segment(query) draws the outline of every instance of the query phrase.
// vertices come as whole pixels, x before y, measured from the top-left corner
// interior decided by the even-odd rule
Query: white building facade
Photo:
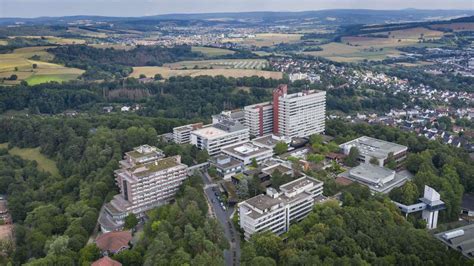
[[[270,134],[273,132],[273,105],[269,102],[261,103],[244,107],[245,119],[244,125],[249,128],[249,132],[251,136],[256,136],[254,137]]]
[[[190,137],[193,130],[196,130],[203,127],[203,123],[195,123],[197,124],[192,124],[179,127],[173,128],[173,141],[178,144],[189,144],[191,139]]]
[[[190,141],[193,145],[197,146],[200,150],[207,150],[210,156],[213,156],[219,154],[222,148],[228,146],[235,144],[243,143],[249,141],[250,137],[249,133],[249,129],[238,122],[234,120],[230,119],[222,119],[222,120],[212,125],[209,125],[197,130],[191,132]]]
[[[279,97],[278,98],[278,121],[274,121],[278,123],[278,134],[284,136],[291,138],[302,137],[307,137],[314,134],[318,134],[325,131],[326,99],[326,91],[305,91],[300,93],[290,94],[285,94]]]
[[[270,231],[278,235],[288,231],[291,223],[299,221],[307,216],[315,203],[326,199],[322,196],[323,188],[323,182],[307,176],[304,176],[286,184],[280,186],[280,192],[272,188],[268,188],[266,194],[262,194],[242,202],[238,204],[239,216],[239,225],[244,231],[245,240],[248,240],[254,233]]]
[[[188,166],[181,163],[181,157],[177,156],[165,158],[153,158],[149,160],[139,161],[128,160],[129,153],[127,153],[125,160],[121,161],[122,168],[115,171],[116,183],[120,190],[120,194],[114,196],[112,200],[103,207],[100,214],[99,221],[103,232],[118,230],[123,227],[125,217],[131,213],[139,217],[143,215],[146,211],[169,202],[173,199],[180,186],[187,177]],[[131,153],[136,155],[140,153],[136,150]]]

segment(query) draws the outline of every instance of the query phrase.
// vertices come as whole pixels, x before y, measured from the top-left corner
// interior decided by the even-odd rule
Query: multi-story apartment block
[[[249,128],[250,135],[255,137],[270,134],[273,132],[273,106],[270,101],[265,103],[257,104],[244,107],[245,119],[244,125]]]
[[[102,231],[105,232],[118,230],[122,228],[124,223],[124,218],[131,213],[139,217],[149,210],[153,208],[169,202],[173,199],[180,186],[187,177],[187,165],[181,163],[180,156],[164,158],[159,154],[158,149],[146,145],[134,149],[133,151],[126,153],[125,160],[121,161],[121,169],[115,170],[116,183],[120,190],[120,194],[114,196],[112,200],[103,207],[99,219]]]
[[[262,136],[270,133],[287,138],[303,137],[307,137],[311,135],[324,132],[325,128],[326,92],[310,90],[292,94],[288,94],[288,89],[287,85],[281,85],[273,91],[273,99],[271,103],[267,102],[244,107],[245,117],[245,125],[249,128],[251,136]]]
[[[290,224],[301,220],[307,216],[315,203],[326,199],[322,196],[323,188],[323,182],[307,176],[304,176],[286,184],[280,186],[280,192],[273,188],[268,188],[266,194],[262,194],[242,202],[238,204],[239,216],[239,223],[244,232],[245,239],[248,240],[254,233],[266,231],[270,231],[279,235],[289,230]]]
[[[307,137],[311,135],[324,132],[325,128],[326,95],[326,91],[317,91],[312,90],[291,94],[286,94],[275,96],[274,110],[278,110],[278,116],[275,117],[274,122],[274,128],[277,129],[276,134],[291,138],[302,137]]]
[[[192,131],[199,129],[203,127],[203,123],[194,123],[196,124],[191,124],[173,128],[173,141],[178,144],[189,144],[190,142],[190,136]]]
[[[373,159],[377,160],[379,166],[384,167],[390,154],[397,163],[399,167],[402,161],[406,158],[408,147],[394,143],[365,136],[361,137],[342,144],[339,147],[343,150],[344,154],[348,155],[352,147],[358,148],[359,153],[359,159],[361,162],[368,163]]]
[[[235,144],[243,143],[249,141],[249,129],[241,124],[241,123],[228,117],[222,116],[216,123],[209,125],[197,130],[191,132],[191,143],[197,147],[202,150],[207,150],[210,156],[213,156],[219,154],[222,148],[228,146]]]

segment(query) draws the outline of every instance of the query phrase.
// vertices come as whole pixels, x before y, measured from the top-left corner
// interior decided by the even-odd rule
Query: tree
[[[163,76],[160,74],[155,74],[154,79],[154,80],[158,81],[163,79]]]
[[[400,203],[408,205],[416,203],[417,199],[419,198],[420,194],[416,185],[412,181],[408,181],[402,186],[398,188],[393,189],[389,194],[391,199]]]
[[[377,158],[373,157],[371,157],[370,162],[373,166],[374,165],[378,166],[379,164],[379,160]]]
[[[397,163],[395,159],[394,160],[394,156],[393,152],[390,152],[388,155],[387,160],[386,158],[385,166],[390,169],[395,170],[397,167]]]
[[[89,265],[100,257],[100,249],[94,244],[89,244],[82,248],[79,252],[79,265],[84,266]]]
[[[212,166],[208,168],[208,173],[211,177],[216,178],[218,173],[216,167]]]
[[[142,255],[138,252],[134,250],[125,250],[113,256],[113,259],[119,261],[124,266],[128,266],[143,265],[143,259]]]
[[[344,160],[344,162],[347,166],[354,167],[359,165],[358,159],[360,155],[359,150],[355,147],[351,147],[350,151],[348,155]]]
[[[257,168],[258,168],[258,163],[256,159],[257,158],[252,158],[251,163],[252,167]]]
[[[18,76],[16,74],[12,74],[9,78],[9,80],[14,81],[18,79]]]
[[[242,179],[236,186],[236,192],[240,199],[247,199],[249,196],[249,183],[246,178],[242,178]]]
[[[133,213],[129,213],[125,218],[124,228],[129,229],[136,228],[134,227],[138,224],[138,220],[137,218]]]
[[[285,142],[281,141],[280,141],[278,142],[277,142],[274,148],[274,150],[275,154],[280,155],[287,152],[288,150],[288,146]]]
[[[209,155],[207,150],[199,150],[198,152],[197,150],[196,156],[196,160],[199,164],[202,163],[207,162],[208,158],[209,160]]]
[[[33,69],[36,69],[38,66],[35,62],[32,66]]]
[[[139,78],[142,79],[146,78],[146,75],[145,74],[141,74],[140,73]]]

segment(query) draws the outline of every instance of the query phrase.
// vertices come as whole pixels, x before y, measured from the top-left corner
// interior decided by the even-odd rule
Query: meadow
[[[4,78],[8,78],[12,75],[17,75],[18,79],[11,81],[6,79],[3,83],[11,85],[20,83],[23,80],[27,81],[31,85],[52,81],[56,81],[60,82],[75,79],[85,71],[75,68],[69,68],[61,65],[45,62],[54,59],[53,55],[45,50],[53,46],[43,46],[41,47],[31,47],[16,49],[12,53],[0,54],[0,79]],[[32,60],[33,57],[39,60]],[[37,68],[33,68],[35,64]]]
[[[235,52],[231,50],[218,48],[208,47],[197,46],[193,46],[192,49],[193,52],[199,52],[203,54],[208,57],[213,57],[227,55],[234,54]]]
[[[38,165],[38,169],[44,171],[48,172],[54,175],[59,175],[59,171],[55,162],[44,155],[40,151],[40,147],[34,148],[22,148],[14,147],[8,151],[12,155],[16,155],[20,157],[25,160],[36,161]],[[0,148],[8,148],[8,143],[0,143]]]

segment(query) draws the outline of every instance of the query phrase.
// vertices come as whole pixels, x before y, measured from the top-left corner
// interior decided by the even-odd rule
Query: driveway
[[[234,208],[232,207],[225,206],[226,210],[222,207],[217,195],[215,194],[219,192],[218,186],[213,183],[207,173],[202,173],[201,175],[204,182],[204,191],[207,198],[214,214],[219,223],[223,226],[225,235],[228,240],[230,244],[230,250],[225,250],[224,253],[225,262],[227,266],[236,265],[240,265],[240,239],[239,232],[235,229],[230,217],[234,210]]]

